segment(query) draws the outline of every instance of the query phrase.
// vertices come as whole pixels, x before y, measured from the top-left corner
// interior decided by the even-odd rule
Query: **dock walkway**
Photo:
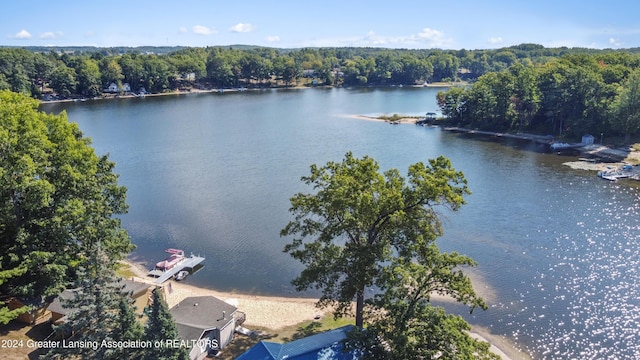
[[[157,269],[153,269],[149,271],[147,275],[152,277],[156,277],[155,284],[161,284],[173,277],[176,274],[181,271],[186,269],[191,270],[205,261],[205,258],[198,256],[192,255],[186,258],[181,262],[172,268],[165,271]]]

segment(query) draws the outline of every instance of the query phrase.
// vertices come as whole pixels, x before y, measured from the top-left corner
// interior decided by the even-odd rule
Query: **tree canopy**
[[[0,224],[0,276],[0,294],[4,298],[13,296],[41,303],[57,295],[76,279],[76,271],[87,259],[92,250],[99,246],[113,261],[121,259],[134,248],[116,215],[127,212],[126,189],[117,183],[118,175],[113,172],[115,164],[105,156],[97,157],[88,138],[83,137],[76,124],[69,123],[65,113],[54,115],[38,112],[38,101],[7,91],[0,91]]]
[[[541,65],[560,58],[580,59],[590,57],[609,65],[602,73],[606,81],[618,81],[640,64],[639,49],[603,50],[579,48],[548,48],[533,44],[522,44],[505,48],[480,50],[400,49],[372,48],[315,48],[283,49],[248,46],[218,46],[202,48],[166,47],[126,48],[56,47],[0,48],[0,89],[7,89],[37,97],[52,90],[60,97],[90,97],[98,95],[112,83],[118,85],[129,84],[131,91],[138,92],[142,86],[146,91],[156,93],[186,87],[204,88],[219,87],[236,87],[293,86],[304,77],[312,77],[316,84],[343,86],[364,86],[411,85],[432,82],[464,80],[473,82],[486,73],[503,71],[515,65]]]
[[[429,339],[406,334],[411,330],[435,325],[420,317],[432,309],[428,305],[432,293],[445,294],[471,307],[487,308],[484,301],[476,295],[468,278],[459,270],[460,266],[475,265],[470,258],[456,254],[441,254],[434,242],[443,232],[437,209],[441,207],[456,211],[465,203],[464,196],[470,193],[464,175],[453,168],[449,160],[443,156],[430,160],[426,165],[420,162],[410,166],[406,180],[395,168],[380,174],[378,163],[370,157],[356,158],[349,151],[341,162],[329,162],[323,166],[311,165],[311,175],[301,177],[303,181],[313,189],[314,193],[299,193],[291,198],[293,219],[281,232],[281,236],[294,236],[293,241],[283,249],[306,266],[293,282],[298,291],[313,289],[322,291],[319,306],[334,305],[336,317],[351,313],[352,301],[356,301],[356,326],[363,327],[365,323],[382,324],[381,319],[367,314],[366,310],[384,310],[403,326],[395,329],[419,342],[425,342]],[[366,298],[367,290],[379,290],[375,297]],[[411,304],[409,308],[399,309],[405,303]],[[385,336],[381,330],[376,336]]]
[[[614,100],[611,105],[612,122],[612,126],[621,132],[625,135],[625,142],[629,143],[630,135],[640,131],[640,69],[636,69],[622,85],[619,90]]]
[[[477,129],[504,132],[530,132],[561,137],[579,138],[585,134],[625,134],[629,141],[629,135],[640,131],[636,125],[637,121],[633,114],[636,108],[634,96],[638,65],[637,58],[622,54],[571,54],[540,64],[516,63],[498,72],[487,72],[466,88],[454,88],[437,93],[437,102],[443,114],[453,125]]]
[[[149,317],[145,327],[142,339],[153,343],[157,342],[164,343],[168,340],[174,340],[178,339],[178,331],[175,322],[161,293],[161,289],[157,288],[152,291],[152,302],[150,309]],[[163,347],[153,347],[145,350],[142,359],[149,360],[159,359],[174,360],[185,360],[189,358],[186,348],[178,347],[165,346]]]

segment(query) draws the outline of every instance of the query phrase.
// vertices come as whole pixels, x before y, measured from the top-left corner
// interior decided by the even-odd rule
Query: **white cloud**
[[[609,43],[610,45],[618,47],[622,45],[622,42],[612,37],[609,39]]]
[[[201,35],[208,35],[217,34],[217,30],[214,28],[209,28],[205,26],[199,25],[197,25],[192,28],[193,33]]]
[[[380,35],[376,33],[372,30],[363,35],[345,37],[341,38],[327,38],[310,40],[301,42],[291,46],[296,47],[304,47],[308,46],[317,47],[378,47],[401,48],[450,48],[454,41],[442,31],[425,28],[418,33],[394,36]]]
[[[428,28],[424,28],[418,35],[419,38],[424,39],[428,41],[433,41],[438,42],[442,41],[443,37],[444,37],[444,33],[440,31]]]
[[[8,38],[24,40],[22,39],[30,39],[32,36],[28,31],[23,29],[24,30],[22,30],[14,35],[9,35]]]
[[[398,41],[398,39],[391,37],[387,37],[378,35],[371,29],[366,35],[357,41],[366,46],[383,46],[390,43],[394,43]]]
[[[503,38],[501,37],[492,37],[488,39],[488,42],[491,44],[500,44],[504,42]]]
[[[378,46],[390,45],[396,47],[446,47],[451,45],[452,40],[447,37],[444,32],[429,28],[424,28],[419,33],[402,36],[388,36],[376,35],[372,30],[363,38],[367,41],[371,41],[371,45]]]
[[[278,42],[280,41],[280,37],[276,35],[272,36],[268,36],[266,37],[266,41],[270,43]]]
[[[244,33],[250,32],[254,30],[254,26],[252,24],[244,23],[239,23],[229,28],[229,30],[233,32]]]
[[[39,35],[40,39],[54,39],[59,38],[63,36],[63,34],[61,31],[57,31],[55,32],[46,32]]]

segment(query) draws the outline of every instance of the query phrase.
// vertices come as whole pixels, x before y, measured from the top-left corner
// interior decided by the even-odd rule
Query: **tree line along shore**
[[[148,93],[159,93],[182,88],[209,89],[219,88],[295,86],[301,84],[338,86],[405,85],[457,81],[474,81],[486,73],[500,71],[518,63],[535,65],[544,64],[553,59],[574,55],[594,56],[606,63],[619,62],[619,58],[635,58],[639,49],[611,50],[600,50],[580,48],[548,48],[534,44],[522,44],[505,48],[486,50],[469,50],[353,48],[318,48],[284,49],[244,46],[193,48],[128,48],[54,47],[0,48],[0,89],[7,89],[37,97],[53,93],[58,97],[91,98],[103,93],[138,92],[143,87]]]
[[[89,47],[61,48],[34,47],[30,48],[0,47],[0,88],[46,100],[105,98],[221,90],[310,86],[402,86],[460,83],[437,97],[443,116],[454,126],[497,132],[524,132],[545,135],[549,134],[561,139],[574,139],[590,133],[598,139],[624,136],[627,142],[639,131],[639,121],[633,110],[640,91],[635,91],[638,81],[637,69],[640,65],[640,48],[624,49],[548,48],[534,44],[521,45],[489,50],[470,50],[351,48],[319,48],[285,49],[245,46],[193,48],[93,48]]]

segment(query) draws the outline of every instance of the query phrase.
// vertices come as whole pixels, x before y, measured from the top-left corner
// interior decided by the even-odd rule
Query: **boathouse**
[[[214,353],[225,348],[233,339],[234,334],[236,327],[241,325],[245,319],[245,314],[241,312],[233,305],[212,296],[200,296],[196,297],[187,297],[169,310],[175,320],[180,338],[185,341],[196,341],[196,345],[191,348],[189,353],[190,359],[201,359],[209,353]]]

